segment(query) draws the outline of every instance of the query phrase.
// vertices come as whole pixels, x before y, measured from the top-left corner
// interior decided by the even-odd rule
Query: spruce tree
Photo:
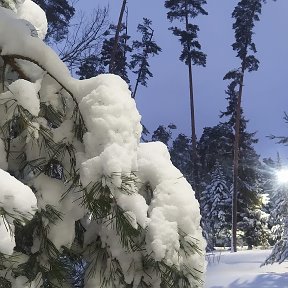
[[[192,184],[191,173],[191,138],[190,138],[182,133],[177,136],[173,142],[170,150],[171,158],[172,163],[179,169],[189,182],[191,184]]]
[[[217,162],[222,166],[223,171],[225,175],[229,175],[229,178],[232,173],[232,168],[233,135],[233,131],[230,125],[224,122],[212,127],[205,127],[201,136],[198,142],[198,149],[200,165],[200,176],[203,181],[205,186],[202,185],[201,190],[203,191],[207,184],[208,175],[212,172]]]
[[[242,237],[245,244],[249,243],[250,247],[262,244],[266,244],[270,233],[267,229],[267,216],[263,210],[264,206],[263,197],[262,193],[265,192],[262,179],[262,173],[263,169],[253,145],[258,140],[254,138],[255,133],[247,133],[246,128],[247,121],[242,117],[241,126],[242,136],[240,146],[239,188],[238,207],[237,220]],[[205,127],[198,144],[198,148],[200,160],[200,171],[201,187],[203,192],[209,186],[211,180],[209,176],[213,171],[218,163],[221,165],[227,187],[232,187],[233,179],[233,172],[232,168],[233,160],[233,142],[234,138],[233,131],[234,121],[232,116],[225,122],[219,124],[213,127]],[[228,103],[227,112],[231,106],[231,102]],[[201,208],[203,205],[203,197],[200,201]],[[232,203],[232,193],[230,193],[230,203]],[[228,221],[232,218],[227,217]],[[229,113],[225,115],[229,116]],[[251,232],[253,235],[251,238]]]
[[[173,142],[170,150],[171,156],[171,160],[173,163],[183,174],[194,189],[195,191],[197,200],[200,201],[200,193],[203,188],[203,182],[201,176],[202,167],[201,166],[198,149],[192,158],[192,143],[191,138],[181,133],[176,138]],[[193,166],[193,169],[190,168]]]
[[[13,288],[44,287],[71,287],[83,284],[87,287],[186,287],[203,287],[204,254],[205,244],[202,237],[199,208],[192,189],[183,176],[171,163],[168,150],[163,143],[139,143],[141,135],[140,115],[126,83],[118,75],[103,75],[87,80],[72,79],[67,68],[52,49],[35,37],[30,37],[34,29],[38,30],[46,19],[39,19],[42,9],[33,7],[37,21],[31,17],[30,22],[34,28],[30,31],[25,24],[14,15],[17,11],[9,13],[0,6],[0,73],[2,82],[0,89],[0,286]]]
[[[192,157],[194,158],[192,162],[196,161],[197,156],[196,153],[196,133],[194,99],[193,85],[192,72],[192,65],[206,66],[206,56],[201,50],[201,46],[198,40],[198,36],[199,26],[191,23],[191,19],[193,19],[199,15],[208,15],[207,11],[202,7],[207,2],[204,0],[165,0],[165,7],[170,10],[167,13],[167,18],[172,22],[178,19],[180,22],[184,22],[184,27],[171,27],[170,29],[175,36],[179,37],[179,40],[182,46],[182,52],[181,50],[180,60],[184,62],[188,66],[189,84],[190,107],[191,117],[191,125],[192,149]]]
[[[210,250],[213,250],[216,245],[226,245],[230,242],[226,241],[230,238],[231,222],[231,201],[229,185],[230,186],[229,180],[224,179],[228,177],[224,175],[222,168],[218,161],[217,161],[210,175],[210,179],[209,183],[201,194],[200,199],[201,207],[202,223],[205,236]]]

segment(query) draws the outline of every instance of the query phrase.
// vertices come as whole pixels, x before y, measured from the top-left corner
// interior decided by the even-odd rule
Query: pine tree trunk
[[[233,166],[233,188],[232,211],[232,231],[231,248],[231,252],[237,252],[237,234],[236,236],[237,228],[237,198],[239,182],[238,183],[239,161],[239,150],[240,132],[241,110],[241,105],[243,88],[244,78],[244,74],[246,67],[246,63],[247,53],[249,42],[251,45],[251,39],[247,38],[245,43],[244,54],[242,58],[241,69],[241,75],[239,83],[239,89],[236,106],[235,125],[234,153]],[[252,10],[252,14],[253,16],[256,8],[256,0]],[[249,20],[253,23],[253,17]]]
[[[188,69],[189,85],[190,105],[191,128],[192,135],[192,168],[192,172],[193,178],[195,177],[195,173],[196,153],[196,136],[195,121],[194,102],[193,84],[192,65],[191,57],[190,56],[188,63]],[[188,18],[188,13],[186,13],[185,17],[186,31],[188,31],[188,27],[189,23]],[[187,1],[185,1],[185,8],[187,12]],[[188,43],[188,49],[190,53],[190,46]],[[195,194],[196,196],[197,198],[197,194]]]
[[[117,28],[115,34],[115,38],[112,52],[111,53],[111,57],[109,65],[109,73],[113,73],[114,71],[114,65],[116,53],[117,48],[119,39],[123,17],[127,1],[128,0],[123,0],[121,9],[118,21]]]
[[[188,65],[189,77],[189,87],[190,103],[191,121],[192,142],[192,146],[193,152],[192,150],[193,160],[197,159],[196,158],[195,156],[196,154],[196,136],[195,121],[194,102],[193,84],[192,71],[192,66],[191,59]]]
[[[232,231],[231,248],[231,252],[237,252],[237,237],[236,232],[237,234],[237,206],[238,182],[239,160],[239,151],[240,129],[241,108],[242,90],[243,92],[244,73],[244,65],[242,65],[241,76],[239,86],[239,90],[237,99],[235,121],[235,132],[234,147],[233,170],[233,186],[232,209]]]
[[[137,80],[135,85],[134,92],[132,94],[132,98],[135,99],[137,90],[140,80],[140,76],[142,72],[141,68],[138,74]]]

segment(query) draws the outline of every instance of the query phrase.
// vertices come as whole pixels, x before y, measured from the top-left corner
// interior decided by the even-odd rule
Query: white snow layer
[[[287,263],[286,261],[280,264],[276,263],[269,265],[261,266],[271,253],[271,250],[262,250],[252,249],[254,250],[238,251],[237,253],[215,251],[214,256],[206,255],[209,260],[204,288],[255,288],[287,288]]]
[[[140,144],[140,139],[142,128],[140,122],[141,118],[126,83],[118,76],[108,74],[81,81],[72,78],[65,64],[61,62],[55,52],[48,47],[39,39],[31,36],[31,31],[6,9],[0,8],[0,55],[18,55],[28,63],[27,58],[32,59],[34,64],[25,65],[24,71],[32,71],[34,83],[19,79],[9,86],[10,91],[0,94],[0,100],[3,95],[15,99],[18,104],[30,112],[35,118],[32,129],[37,141],[40,125],[50,129],[55,142],[72,144],[76,151],[76,168],[80,168],[81,183],[85,187],[91,183],[101,182],[103,186],[108,186],[113,198],[123,211],[125,216],[135,229],[141,227],[147,230],[145,250],[158,261],[162,260],[168,265],[174,265],[179,269],[186,267],[204,271],[204,256],[194,253],[187,257],[181,248],[183,243],[196,244],[204,252],[205,242],[201,234],[199,205],[195,198],[193,190],[178,169],[172,165],[167,148],[160,142]],[[92,211],[85,211],[79,203],[80,195],[72,191],[62,200],[62,196],[69,188],[62,182],[41,174],[29,183],[36,189],[37,205],[39,209],[47,209],[48,205],[60,212],[62,220],[52,224],[46,219],[49,226],[48,237],[59,250],[62,245],[71,246],[74,239],[74,227],[75,221],[90,215]],[[117,259],[125,275],[126,283],[139,283],[141,277],[147,278],[142,272],[141,251],[127,252],[121,245],[120,237],[113,227],[103,224],[99,225],[92,220],[86,223],[85,243],[90,243],[100,235],[103,244],[108,246],[112,257]],[[49,128],[46,119],[38,117],[40,102],[61,109],[60,93],[67,103],[67,110],[74,106],[73,101],[77,101],[87,129],[83,144],[76,140],[73,133],[72,113],[68,115],[62,124],[58,128]],[[9,188],[10,193],[0,190],[0,204],[3,199],[7,209],[18,208],[23,213],[31,212],[36,200],[32,191],[24,184],[16,191]],[[27,135],[27,159],[31,160],[47,156]],[[25,19],[39,17],[28,10],[30,1],[25,0],[26,6],[18,7],[19,16],[29,14]],[[16,185],[15,179],[1,169],[0,182],[6,181],[8,187]],[[152,278],[147,280],[155,288],[160,286],[159,277],[151,271]],[[97,276],[86,283],[86,287],[97,287],[99,280]],[[70,169],[69,157],[63,160],[64,168]],[[38,29],[42,20],[30,21]],[[5,158],[0,158],[0,165],[7,169]],[[37,242],[34,238],[33,252],[37,252]],[[0,152],[5,155],[5,149],[0,141]],[[42,69],[35,70],[35,64]],[[8,200],[1,197],[8,194]],[[24,279],[19,279],[18,283],[23,283]],[[123,188],[130,192],[124,193]],[[204,277],[199,273],[199,279]],[[26,12],[21,13],[22,7]],[[16,138],[14,145],[18,145]]]

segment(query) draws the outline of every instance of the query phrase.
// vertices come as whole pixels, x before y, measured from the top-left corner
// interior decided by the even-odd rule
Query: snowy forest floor
[[[215,256],[210,255],[208,264],[205,288],[280,288],[288,288],[288,262],[284,262],[281,264],[276,264],[260,267],[272,250],[251,250],[249,251],[240,251],[236,253],[224,252],[220,253],[215,251]]]

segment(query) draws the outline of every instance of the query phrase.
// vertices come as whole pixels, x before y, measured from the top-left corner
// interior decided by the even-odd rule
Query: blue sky
[[[288,124],[285,124],[283,119],[284,111],[288,111],[287,106],[288,92],[286,86],[288,82],[287,76],[288,56],[288,20],[287,16],[288,6],[288,0],[275,1],[269,1],[264,5],[260,22],[256,23],[255,34],[255,41],[258,52],[256,56],[260,61],[259,71],[246,74],[243,98],[243,107],[246,118],[250,120],[248,127],[249,131],[256,131],[259,142],[255,147],[262,157],[275,156],[278,150],[283,160],[287,158],[287,148],[280,146],[265,137],[270,134],[281,135],[288,135]],[[145,125],[153,132],[160,124],[168,125],[171,121],[178,126],[177,132],[189,135],[190,131],[190,121],[187,67],[178,60],[181,48],[179,42],[168,29],[170,24],[166,17],[166,10],[163,5],[164,1],[154,0],[128,0],[129,14],[128,30],[133,39],[136,35],[136,27],[144,16],[152,20],[155,33],[155,40],[162,49],[162,53],[151,60],[151,68],[154,76],[148,83],[148,88],[140,87],[136,101]],[[234,40],[231,14],[238,1],[232,0],[218,0],[216,1],[209,1],[205,8],[210,15],[197,18],[196,22],[200,27],[199,39],[204,52],[207,53],[207,68],[194,67],[195,108],[196,118],[197,137],[200,138],[204,127],[216,125],[219,121],[219,111],[226,108],[225,92],[228,83],[222,80],[227,71],[239,67],[239,62],[231,46]],[[117,22],[121,4],[121,0],[102,0],[96,1],[80,0],[78,4],[88,10],[92,8],[102,7],[109,4],[110,10],[109,17],[112,22]]]

